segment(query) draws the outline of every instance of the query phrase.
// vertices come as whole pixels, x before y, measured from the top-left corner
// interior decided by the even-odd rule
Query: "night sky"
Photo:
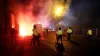
[[[78,24],[86,26],[84,25],[86,25],[90,27],[92,26],[93,28],[94,26],[97,27],[100,25],[99,23],[100,21],[100,1],[98,0],[72,0],[71,7],[72,11],[73,11],[75,16],[78,20]],[[99,21],[98,22],[98,20],[99,20]],[[91,25],[91,23],[92,23],[92,24]],[[93,23],[94,23],[94,24],[93,25]]]

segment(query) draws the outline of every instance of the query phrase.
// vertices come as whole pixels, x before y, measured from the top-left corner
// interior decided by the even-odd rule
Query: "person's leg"
[[[34,39],[33,40],[34,36],[32,34],[32,38],[30,44],[33,45],[34,41],[33,43]]]
[[[62,44],[62,35],[60,36],[61,42]]]
[[[57,40],[57,44],[59,40],[59,38],[58,34],[56,38]]]
[[[35,38],[34,36],[33,41],[34,46],[35,46],[36,40],[36,36]]]
[[[39,47],[40,45],[40,41],[38,36],[37,38],[37,43]]]
[[[58,44],[60,40],[61,39],[59,34],[58,39]]]

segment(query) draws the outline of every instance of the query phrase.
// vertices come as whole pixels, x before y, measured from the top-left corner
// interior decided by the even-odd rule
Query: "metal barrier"
[[[73,28],[72,31],[73,29],[73,34],[78,34],[83,35],[87,35],[87,33],[88,29],[85,28],[81,29],[77,29]],[[93,36],[97,36],[100,37],[100,29],[96,28],[94,29],[92,29],[93,35]]]

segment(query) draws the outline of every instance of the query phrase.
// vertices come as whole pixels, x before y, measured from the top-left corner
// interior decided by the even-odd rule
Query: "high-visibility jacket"
[[[68,29],[67,32],[68,33],[72,33],[72,29]]]
[[[62,33],[62,30],[58,30],[57,33],[57,35],[62,35],[63,31]]]
[[[38,36],[38,32],[37,29],[33,29],[33,35]]]
[[[87,34],[90,35],[92,35],[92,30],[88,30]]]

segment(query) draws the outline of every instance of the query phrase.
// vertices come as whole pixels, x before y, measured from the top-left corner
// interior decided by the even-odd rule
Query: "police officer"
[[[57,44],[60,39],[62,44],[62,35],[63,33],[61,28],[60,26],[57,32]]]
[[[37,42],[37,43],[40,47],[40,42],[39,37],[40,39],[40,34],[38,32],[36,28],[36,25],[34,25],[33,34],[33,39],[32,39],[35,47],[36,40]]]
[[[92,31],[89,27],[87,34],[88,36],[88,40],[91,40],[92,38]]]
[[[69,40],[70,40],[71,32],[72,34],[72,29],[70,27],[67,29],[68,39]]]

